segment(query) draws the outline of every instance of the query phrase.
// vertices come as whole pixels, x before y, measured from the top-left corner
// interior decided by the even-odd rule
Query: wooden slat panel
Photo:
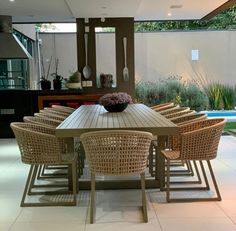
[[[142,104],[130,104],[124,112],[118,113],[110,113],[105,110],[102,106],[98,105],[84,105],[79,108],[74,112],[64,121],[57,127],[56,132],[57,135],[63,137],[71,137],[78,136],[85,132],[97,130],[110,129],[133,129],[140,130],[149,131],[156,135],[163,135],[178,134],[178,127],[168,119],[146,106]]]

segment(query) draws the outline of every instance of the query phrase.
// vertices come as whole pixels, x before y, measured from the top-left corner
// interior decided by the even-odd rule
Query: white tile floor
[[[78,197],[78,205],[75,207],[54,207],[32,208],[22,208],[19,206],[28,170],[28,166],[21,163],[18,149],[15,143],[14,139],[0,139],[0,231],[57,231],[91,231],[129,230],[142,231],[173,231],[187,230],[196,231],[204,230],[211,231],[236,231],[236,157],[235,153],[236,147],[236,138],[229,136],[222,136],[217,159],[213,161],[213,165],[223,200],[219,202],[170,203],[165,202],[165,193],[158,190],[147,190],[148,208],[149,223],[142,223],[142,216],[141,211],[137,205],[140,205],[140,197],[136,190],[109,190],[97,192],[97,204],[96,223],[92,225],[89,222],[88,208],[89,198],[89,191],[81,191]]]

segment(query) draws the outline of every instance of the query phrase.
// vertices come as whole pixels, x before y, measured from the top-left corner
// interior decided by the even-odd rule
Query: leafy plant
[[[53,77],[53,81],[57,81],[60,82],[64,79],[63,78],[62,76],[58,74],[58,70],[59,60],[58,57],[55,61],[55,72],[50,75]]]
[[[214,110],[218,110],[222,109],[223,104],[222,99],[222,90],[223,86],[221,84],[217,83],[213,83],[205,87],[205,91],[209,99],[209,103],[210,109]]]
[[[189,83],[185,88],[183,92],[182,93],[182,106],[187,106],[194,110],[199,111],[206,110],[209,104],[209,101],[207,96],[205,92],[197,85],[193,83]]]
[[[188,106],[197,111],[203,110],[207,108],[208,104],[208,98],[204,91],[196,84],[183,81],[181,76],[172,76],[167,79],[163,80],[163,79],[159,81],[154,83],[150,82],[141,82],[137,84],[135,88],[136,98],[136,102],[141,102],[149,106],[151,106],[162,103],[169,102],[173,102],[182,106]]]
[[[224,109],[227,110],[231,110],[235,108],[235,91],[234,87],[228,85],[224,85],[222,88],[222,100],[224,105]]]
[[[81,76],[80,72],[76,71],[75,72],[71,72],[69,78],[68,79],[64,79],[69,83],[76,83],[81,82]]]

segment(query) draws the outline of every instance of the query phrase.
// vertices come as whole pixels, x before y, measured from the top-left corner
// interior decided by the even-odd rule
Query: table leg
[[[76,151],[74,149],[74,139],[72,138],[65,138],[66,146],[66,150],[68,153]],[[73,188],[72,186],[73,182],[72,181],[72,167],[70,164],[68,167],[68,187],[71,192]],[[78,193],[78,180],[76,181],[77,183],[76,188]]]
[[[160,151],[166,148],[165,147],[167,137],[165,136],[158,136],[158,140],[157,141],[158,145],[156,151],[156,159],[155,164],[156,162],[155,175],[155,179],[158,179],[160,183],[160,190],[164,190],[163,189],[165,186],[165,160],[163,156]]]

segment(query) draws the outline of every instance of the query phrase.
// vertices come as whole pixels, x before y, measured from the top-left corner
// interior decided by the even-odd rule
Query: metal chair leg
[[[208,167],[211,175],[212,179],[216,192],[217,195],[216,200],[221,201],[221,197],[219,189],[214,175],[210,161],[211,160],[207,160]]]
[[[212,197],[196,198],[170,198],[170,191],[176,190],[176,188],[171,188],[170,187],[170,178],[169,169],[170,167],[169,160],[167,160],[167,171],[166,190],[166,198],[167,202],[186,202],[205,201],[220,201],[221,199],[221,197],[216,180],[211,166],[210,160],[206,160],[207,164],[213,184],[215,189],[216,195],[216,197]],[[202,160],[199,161],[202,173],[205,183],[205,187],[187,187],[177,188],[179,190],[210,190],[209,182],[207,178],[206,172],[204,166],[202,162]]]
[[[90,204],[91,202],[90,209],[90,223],[92,224],[94,223],[95,215],[96,208],[95,205],[96,207],[95,196],[95,186],[96,182],[95,178],[95,174],[92,173],[91,176],[91,200]]]
[[[142,197],[142,206],[144,221],[145,222],[147,223],[148,222],[147,209],[146,197],[145,188],[145,173],[141,173],[140,175],[141,177],[141,181]]]
[[[28,194],[29,187],[31,180],[32,174],[34,167],[35,166],[31,165],[29,171],[28,176],[26,182],[26,183],[23,194],[20,206],[23,207],[27,206],[26,205],[25,202],[26,194]]]

